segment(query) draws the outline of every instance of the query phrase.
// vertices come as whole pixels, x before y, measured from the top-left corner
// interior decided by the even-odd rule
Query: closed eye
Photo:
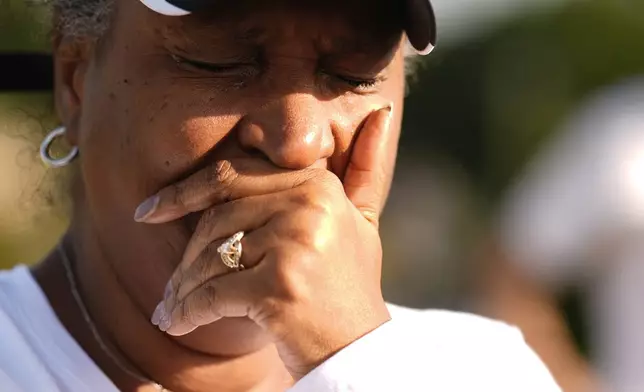
[[[366,94],[376,92],[381,83],[387,79],[383,76],[372,77],[368,78],[359,78],[335,73],[335,74],[328,75],[331,76],[338,81],[342,83],[346,86],[350,87],[350,89],[357,93]]]
[[[176,63],[182,66],[187,66],[199,70],[215,74],[226,75],[238,75],[242,73],[247,73],[249,69],[254,64],[246,63],[240,63],[236,62],[228,63],[211,63],[190,59],[173,54],[172,57]]]
[[[335,76],[349,85],[354,88],[363,89],[367,89],[372,88],[378,85],[381,80],[378,78],[359,79],[346,77],[337,75],[339,76]]]

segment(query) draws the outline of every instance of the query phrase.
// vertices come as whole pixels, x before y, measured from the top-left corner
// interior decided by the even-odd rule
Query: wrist
[[[320,333],[311,332],[311,339],[307,339],[310,343],[306,344],[299,350],[302,354],[299,359],[292,365],[289,364],[287,358],[282,357],[288,370],[295,381],[298,381],[343,350],[359,340],[373,332],[391,320],[391,317],[384,301],[365,311],[358,311],[354,313],[358,320],[351,321],[347,320],[345,321],[329,320],[336,325],[334,334],[324,336]]]

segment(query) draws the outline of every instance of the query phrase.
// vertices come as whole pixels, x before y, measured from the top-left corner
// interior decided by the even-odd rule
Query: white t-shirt
[[[621,392],[644,392],[644,308],[641,303],[644,296],[644,78],[629,80],[603,91],[580,109],[564,127],[563,132],[555,137],[536,158],[509,195],[501,211],[500,231],[503,243],[512,258],[528,275],[555,290],[571,285],[589,288],[588,307],[590,311],[595,358],[602,374],[613,390]]]
[[[519,331],[504,324],[476,316],[442,311],[418,311],[391,306],[393,320],[344,349],[297,383],[289,392],[374,392],[383,391],[472,392],[560,392],[545,366],[525,343]],[[26,267],[18,267],[11,271],[0,272],[0,391],[5,392],[27,391],[32,392],[117,392],[116,388],[61,325],[40,288]]]

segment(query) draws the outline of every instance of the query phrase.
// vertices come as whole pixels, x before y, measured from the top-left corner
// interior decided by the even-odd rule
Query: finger
[[[172,283],[176,286],[175,294],[169,301],[180,303],[192,292],[207,281],[222,275],[239,272],[228,267],[223,263],[220,255],[217,250],[219,246],[223,241],[217,241],[210,244],[194,261],[183,273],[177,275],[176,280]],[[248,232],[241,242],[243,247],[241,262],[245,269],[249,269],[258,265],[261,260],[265,257],[268,251],[272,249],[277,242],[284,242],[284,239],[279,239],[275,231],[269,224],[256,230]],[[170,308],[174,305],[170,303]]]
[[[389,163],[388,154],[388,145],[391,141],[390,125],[394,109],[390,106],[372,113],[366,121],[360,132],[354,145],[344,178],[343,183],[347,196],[352,203],[368,220],[377,225],[380,213],[386,197],[388,170]]]
[[[219,251],[219,246],[229,238],[242,230],[246,235],[242,240],[243,258],[242,263],[248,267],[254,265],[262,256],[260,242],[256,244],[250,241],[253,246],[249,248],[246,244],[250,238],[257,237],[256,231],[265,225],[276,212],[285,199],[280,192],[276,194],[259,196],[241,199],[210,208],[203,215],[194,233],[187,246],[181,261],[169,281],[169,286],[166,290],[164,298],[167,302],[174,302],[176,297],[183,296],[205,281],[217,275],[230,272],[223,263]]]
[[[161,321],[158,328],[174,336],[182,336],[201,326],[207,325],[225,317],[252,317],[259,295],[262,285],[260,274],[255,268],[231,274],[220,276],[205,283],[191,293],[171,310],[167,318]]]
[[[232,161],[220,161],[197,172],[186,179],[165,187],[156,194],[146,200],[137,207],[134,218],[138,222],[154,224],[170,222],[193,212],[201,211],[211,206],[243,197],[272,193],[293,188],[310,179],[313,175],[310,169],[296,171],[280,169],[268,162],[263,160],[241,159]]]
[[[241,199],[212,207],[205,212],[198,223],[194,233],[187,245],[180,266],[186,268],[208,247],[215,241],[228,238],[240,231],[251,232],[262,226],[278,211],[283,209],[282,204],[286,199],[281,192],[268,195],[255,196]]]

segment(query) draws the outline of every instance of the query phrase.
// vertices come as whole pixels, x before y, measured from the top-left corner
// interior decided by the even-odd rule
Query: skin
[[[377,222],[390,186],[400,129],[404,83],[403,35],[394,5],[387,1],[363,2],[355,0],[316,2],[246,0],[213,8],[212,14],[177,18],[158,16],[136,1],[120,0],[110,34],[97,44],[60,35],[54,38],[56,105],[70,143],[79,147],[78,174],[74,187],[74,214],[71,227],[62,244],[73,263],[82,296],[104,340],[130,367],[174,391],[282,391],[341,349],[390,319],[380,291],[381,247]],[[54,252],[33,271],[62,323],[121,391],[151,391],[151,387],[125,373],[100,349],[73,301],[59,256]],[[245,229],[243,273],[225,269],[215,249],[226,237]],[[201,63],[218,64],[218,70],[204,69]],[[377,79],[358,88],[357,80]]]

